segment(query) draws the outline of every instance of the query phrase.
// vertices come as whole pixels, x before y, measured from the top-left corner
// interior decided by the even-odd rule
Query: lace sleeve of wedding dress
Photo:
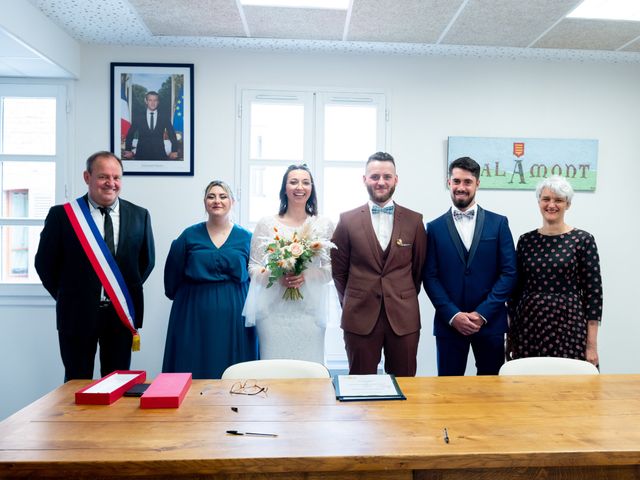
[[[266,261],[266,246],[270,243],[274,236],[273,228],[273,222],[269,221],[269,217],[265,217],[258,222],[256,226],[251,239],[249,264],[248,268],[252,283],[254,282],[266,286],[268,282],[269,272],[264,269]]]
[[[323,254],[313,260],[307,269],[303,273],[306,282],[311,282],[317,284],[325,284],[332,281],[330,253],[330,249],[327,247]],[[313,236],[325,242],[330,242],[333,234],[334,227],[331,221],[325,217],[318,217],[311,219]]]
[[[328,245],[322,254],[313,259],[308,268],[303,272],[305,281],[301,288],[305,303],[305,309],[312,313],[317,325],[324,328],[328,325],[335,326],[339,325],[341,311],[338,298],[332,280],[330,253],[330,249]],[[311,218],[313,237],[330,244],[334,228],[333,223],[326,217]]]
[[[245,316],[245,326],[250,327],[255,326],[256,322],[256,317],[260,315],[266,305],[273,295],[274,288],[267,289],[269,275],[268,271],[264,269],[266,258],[266,246],[270,241],[274,235],[273,229],[274,221],[271,217],[265,217],[258,222],[254,230],[251,242],[249,264],[248,268],[251,280],[244,307],[242,314]]]

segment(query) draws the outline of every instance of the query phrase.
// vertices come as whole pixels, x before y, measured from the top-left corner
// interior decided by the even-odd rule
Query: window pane
[[[43,155],[56,155],[56,98],[38,98],[2,97],[2,136],[0,140],[0,152],[6,154]]]
[[[362,179],[364,172],[364,161],[361,166],[355,167],[327,167],[324,171],[324,184],[323,188],[324,214],[337,224],[340,213],[357,207],[365,203],[368,199],[368,195]]]
[[[258,222],[262,217],[277,214],[279,209],[279,192],[281,187],[282,177],[287,167],[277,166],[252,166],[250,169],[250,185],[249,208],[249,222],[254,223]]]
[[[367,158],[376,151],[377,119],[377,106],[349,105],[335,105],[331,104],[325,106],[324,151],[325,159],[329,161],[354,161],[361,162]]]
[[[38,246],[40,233],[43,227],[41,226],[5,226],[0,227],[1,233],[2,254],[0,258],[0,281],[6,283],[36,283],[40,281],[34,267],[34,258]]]
[[[55,202],[55,162],[21,162],[5,161],[0,164],[2,168],[1,180],[2,188],[2,216],[17,218],[45,218],[49,209]]]
[[[287,160],[301,162],[303,158],[304,138],[304,106],[300,105],[264,103],[251,103],[250,146],[250,159],[270,159]]]

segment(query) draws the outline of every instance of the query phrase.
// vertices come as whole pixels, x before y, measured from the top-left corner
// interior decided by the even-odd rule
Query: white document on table
[[[340,400],[379,400],[406,399],[399,387],[394,376],[385,374],[383,375],[338,375],[335,380],[336,392],[336,397]]]

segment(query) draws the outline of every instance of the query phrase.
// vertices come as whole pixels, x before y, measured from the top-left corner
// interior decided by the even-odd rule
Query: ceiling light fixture
[[[348,10],[349,0],[240,0],[240,3],[244,6],[282,7],[289,8],[327,9],[336,10]]]
[[[640,21],[640,2],[637,0],[584,0],[581,4],[572,11],[567,17],[570,18],[583,18],[598,19],[617,20]]]

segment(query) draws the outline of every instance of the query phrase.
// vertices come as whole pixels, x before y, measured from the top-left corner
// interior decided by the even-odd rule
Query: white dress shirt
[[[475,204],[464,212],[474,211],[473,219],[469,219],[464,217],[457,220],[453,217],[455,226],[467,251],[469,251],[473,240],[478,212],[478,203],[473,203]],[[454,206],[452,206],[451,214],[453,215],[453,211],[461,211]],[[455,317],[459,312],[458,312],[450,319],[449,324],[451,325]],[[487,323],[486,319],[482,317],[485,324]]]
[[[369,211],[374,231],[381,247],[383,251],[386,250],[391,238],[392,233],[394,216],[395,212],[392,214],[383,213],[373,214],[371,210],[374,204],[370,199],[369,201]],[[391,198],[388,202],[379,207],[383,208],[394,204]]]
[[[477,216],[478,205],[474,204],[473,206],[464,211],[467,212],[474,211],[473,219],[469,219],[465,217],[458,220],[454,219],[454,224],[467,251],[469,251],[472,243],[474,234]],[[453,206],[451,211],[452,217],[454,211],[461,211],[454,206]]]
[[[117,253],[120,226],[119,203],[118,199],[114,204],[110,206],[111,209],[109,213],[112,220],[114,237],[114,248]],[[90,210],[91,215],[102,237],[104,238],[104,216],[95,203],[88,197]]]

